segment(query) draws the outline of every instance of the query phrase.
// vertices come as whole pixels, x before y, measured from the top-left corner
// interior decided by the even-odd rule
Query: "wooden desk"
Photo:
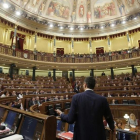
[[[140,119],[140,105],[129,105],[119,104],[121,105],[118,104],[116,105],[110,105],[110,107],[111,111],[115,118],[124,118],[122,117],[126,114],[131,114],[131,113],[135,114],[136,118],[139,119]]]
[[[2,118],[2,121],[0,123],[3,122],[5,122],[8,112],[8,111],[12,111],[20,114],[21,116],[21,121],[19,121],[19,127],[17,129],[17,134],[19,134],[22,126],[23,124],[24,117],[27,116],[31,118],[34,118],[42,122],[43,126],[43,128],[41,132],[41,140],[55,140],[56,138],[56,118],[55,116],[51,116],[45,115],[38,113],[28,112],[18,109],[17,109],[3,105],[0,105],[1,108],[5,108],[5,110],[4,114]],[[14,117],[13,119],[15,119]]]

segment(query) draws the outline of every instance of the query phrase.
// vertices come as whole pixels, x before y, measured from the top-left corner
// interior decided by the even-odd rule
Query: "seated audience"
[[[140,97],[140,93],[137,93],[137,97]]]
[[[15,91],[13,91],[12,94],[12,96],[17,96]]]
[[[51,94],[55,94],[55,93],[53,89],[51,89]]]
[[[132,94],[131,92],[131,97],[137,97],[137,95],[135,95],[134,91]]]
[[[76,84],[74,88],[74,92],[79,93],[79,85]]]
[[[64,96],[62,96],[61,95],[60,100],[64,100]]]
[[[116,129],[122,129],[122,121],[118,119],[116,122]]]
[[[36,90],[33,94],[37,94],[35,95],[40,94],[39,91],[40,90]]]
[[[111,92],[108,92],[108,96],[106,97],[112,97],[110,93]]]
[[[24,110],[23,106],[22,101],[20,98],[18,101],[18,105],[21,110]]]
[[[20,99],[24,98],[23,97],[23,91],[20,91],[20,93],[17,98]]]
[[[29,95],[29,91],[27,90],[25,93],[25,95]]]
[[[55,96],[54,100],[59,100],[58,97],[59,96]]]
[[[117,97],[120,97],[120,94],[118,92]]]
[[[42,100],[42,104],[44,102],[50,101],[48,99],[48,97],[44,97],[43,102]]]
[[[105,97],[105,93],[102,93],[101,96]]]
[[[125,86],[123,90],[126,91],[127,89]]]
[[[15,101],[14,100],[14,104],[11,106],[15,108],[20,109],[21,105],[17,103],[19,102]]]
[[[73,93],[72,87],[69,91],[69,93]]]
[[[69,98],[67,94],[65,98],[67,101]]]
[[[112,104],[115,104],[115,99],[113,99],[112,102]]]
[[[36,96],[35,103],[36,104],[39,106],[41,105],[40,101],[38,96]]]
[[[128,124],[133,126],[137,126],[138,124],[138,122],[134,114],[132,113],[131,113],[128,120]]]
[[[7,91],[8,92],[4,92],[1,96],[1,98],[4,97],[9,97],[9,92]]]
[[[44,94],[44,91],[42,90],[41,89],[40,94]]]
[[[69,90],[65,89],[64,93],[68,93],[68,91]]]
[[[31,106],[36,104],[35,99],[35,97],[31,97],[33,98],[29,101],[29,107],[31,107]]]

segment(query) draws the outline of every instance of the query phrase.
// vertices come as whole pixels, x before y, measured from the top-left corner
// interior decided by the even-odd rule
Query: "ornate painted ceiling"
[[[111,33],[115,31],[118,32],[134,28],[139,26],[140,8],[140,0],[6,0],[0,0],[1,4],[6,2],[10,4],[10,10],[5,9],[0,6],[0,12],[4,14],[0,16],[6,15],[6,19],[14,19],[20,23],[25,25],[29,28],[37,28],[41,31],[45,33],[45,31],[49,29],[49,33],[53,35],[58,35],[75,36],[79,35],[79,30],[82,31],[82,35],[80,31],[80,35],[85,36],[92,36],[93,31],[95,35]],[[22,17],[18,17],[13,15],[15,11],[20,11]],[[133,21],[131,20],[138,18],[138,20]],[[112,28],[115,24],[117,27]],[[127,26],[123,24],[127,22]]]
[[[139,10],[140,8],[140,0],[11,0],[11,2],[19,6],[25,10],[34,14],[41,17],[57,21],[62,21],[68,23],[66,22],[73,23],[90,23],[103,21],[113,19],[124,16],[131,13]]]

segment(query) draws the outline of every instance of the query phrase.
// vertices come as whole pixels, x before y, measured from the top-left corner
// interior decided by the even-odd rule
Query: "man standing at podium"
[[[63,114],[64,113],[59,110],[56,110],[56,111],[60,116],[62,121],[66,122],[71,124],[75,122],[74,132],[74,136],[73,140],[106,140],[105,130],[103,122],[103,116],[104,116],[111,130],[114,131],[115,127],[114,128],[114,123],[112,115],[106,98],[99,95],[94,92],[93,90],[95,86],[95,79],[92,77],[86,77],[83,86],[85,92],[74,95],[72,99],[71,106],[69,113],[67,115]]]

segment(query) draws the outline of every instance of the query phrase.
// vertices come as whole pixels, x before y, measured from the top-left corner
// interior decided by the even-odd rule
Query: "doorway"
[[[97,56],[101,54],[104,54],[104,47],[98,47],[100,48],[96,48],[96,54]]]
[[[63,56],[64,54],[64,48],[57,48],[56,52],[57,56]]]

